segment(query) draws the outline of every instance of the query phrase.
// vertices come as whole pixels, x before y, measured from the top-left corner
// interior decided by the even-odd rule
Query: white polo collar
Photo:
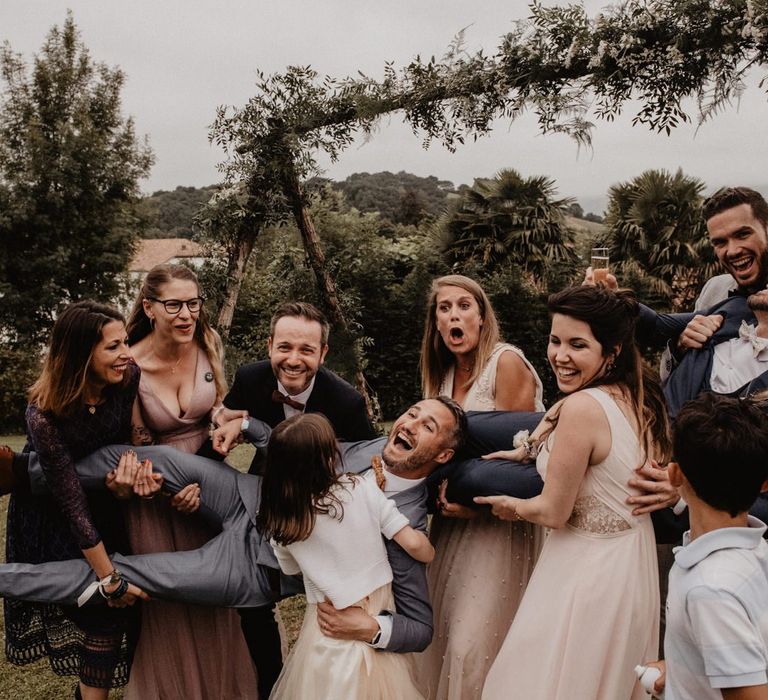
[[[398,493],[418,485],[425,481],[426,477],[423,477],[415,479],[408,479],[392,473],[387,469],[387,465],[382,458],[382,465],[384,469],[386,478],[385,489],[384,488],[385,493]]]
[[[743,549],[754,549],[759,545],[767,528],[763,522],[754,516],[748,515],[748,527],[728,527],[715,530],[704,534],[691,541],[690,536],[690,530],[683,535],[683,545],[674,548],[675,563],[683,568],[688,569],[692,568],[712,553],[722,549],[738,548]]]

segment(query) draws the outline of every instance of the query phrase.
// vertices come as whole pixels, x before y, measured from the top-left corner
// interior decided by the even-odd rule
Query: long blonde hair
[[[132,309],[127,323],[128,341],[131,346],[150,334],[153,330],[151,322],[144,309],[143,301],[159,297],[162,286],[169,283],[174,279],[178,279],[193,282],[200,293],[199,281],[194,271],[182,265],[170,264],[161,264],[152,268],[147,274]],[[200,309],[195,330],[195,340],[204,351],[212,368],[218,397],[224,397],[228,391],[224,375],[223,364],[223,345],[219,335],[210,325],[204,305]]]
[[[70,414],[84,403],[84,394],[88,385],[88,371],[95,348],[103,338],[103,327],[114,321],[124,323],[124,317],[113,307],[93,301],[87,300],[69,305],[57,318],[52,330],[51,337],[40,375],[28,391],[28,402],[42,410],[59,416]],[[130,381],[130,374],[126,373],[119,387]]]
[[[500,338],[499,328],[495,313],[488,297],[480,285],[470,278],[460,275],[447,275],[433,281],[428,298],[420,358],[419,363],[423,398],[433,398],[439,395],[441,385],[450,366],[455,364],[455,358],[443,341],[437,329],[436,317],[438,293],[441,287],[452,286],[462,288],[473,296],[478,305],[482,321],[473,370],[467,382],[467,387],[475,382],[483,370]]]

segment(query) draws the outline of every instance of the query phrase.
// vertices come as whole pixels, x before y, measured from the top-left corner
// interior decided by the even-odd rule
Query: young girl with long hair
[[[531,522],[551,529],[506,639],[490,670],[483,691],[483,699],[533,698],[610,700],[647,698],[632,669],[657,653],[659,617],[659,585],[654,533],[649,514],[635,515],[626,499],[639,493],[628,485],[637,468],[653,458],[669,457],[670,441],[665,408],[658,383],[644,367],[633,337],[640,307],[630,290],[611,291],[603,287],[573,286],[550,296],[548,305],[552,318],[547,356],[564,398],[551,408],[529,439],[514,451],[494,453],[488,457],[530,461],[538,450],[537,467],[545,482],[541,495],[527,499],[499,496],[475,498],[476,502],[491,504],[494,514],[503,520]]]
[[[383,473],[375,468],[360,477],[336,473],[339,457],[335,435],[327,419],[320,414],[301,414],[285,420],[273,431],[269,443],[257,527],[271,538],[281,569],[287,574],[303,574],[308,605],[300,635],[273,690],[271,698],[392,699],[422,698],[411,682],[404,656],[378,651],[363,642],[332,639],[323,635],[318,623],[316,605],[327,599],[338,609],[356,605],[374,615],[393,606],[391,587],[392,576],[382,536],[393,539],[418,561],[429,562],[435,553],[426,535],[413,529],[381,490]]]

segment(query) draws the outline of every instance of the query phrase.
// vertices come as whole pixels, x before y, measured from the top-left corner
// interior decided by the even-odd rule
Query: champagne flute
[[[606,247],[593,247],[591,253],[591,265],[593,273],[593,279],[595,284],[601,283],[605,284],[607,280],[607,276],[609,271],[609,249]]]

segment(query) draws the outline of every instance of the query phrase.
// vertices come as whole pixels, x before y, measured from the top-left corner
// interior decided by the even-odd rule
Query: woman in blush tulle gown
[[[538,450],[537,467],[545,482],[541,495],[524,500],[507,496],[479,497],[475,501],[491,504],[494,513],[505,520],[529,522],[551,528],[513,623],[487,677],[482,696],[485,700],[639,700],[646,697],[632,669],[657,653],[659,615],[659,589],[654,532],[649,514],[634,515],[626,498],[638,493],[628,485],[638,467],[652,457],[667,457],[670,443],[663,399],[658,384],[644,368],[633,338],[639,307],[631,292],[583,286],[569,288],[549,297],[549,308],[552,318],[548,358],[564,398],[549,411],[526,444],[514,451],[492,454],[521,462]]]
[[[134,441],[144,443],[166,444],[185,452],[196,453],[207,443],[209,422],[226,389],[223,373],[221,340],[207,321],[196,274],[182,265],[158,265],[147,274],[127,324],[132,354],[143,372],[139,388],[139,412],[134,421]],[[257,694],[255,673],[235,610],[154,600],[143,608],[142,631],[126,693],[127,700],[149,700],[176,697],[189,700],[254,698]],[[199,487],[192,483],[171,499],[131,500],[127,518],[130,543],[135,554],[197,549],[217,533],[199,517],[190,514],[199,498]]]
[[[461,700],[478,699],[487,672],[511,622],[534,565],[540,542],[539,528],[529,523],[509,523],[441,500],[441,513],[433,518],[431,535],[437,554],[427,571],[433,605],[435,630],[431,647],[414,658],[414,672],[421,691],[430,698]],[[458,274],[435,279],[429,299],[421,357],[422,382],[425,398],[445,394],[460,403],[465,410],[543,411],[541,381],[520,349],[500,341],[497,318],[486,294],[476,282]]]

